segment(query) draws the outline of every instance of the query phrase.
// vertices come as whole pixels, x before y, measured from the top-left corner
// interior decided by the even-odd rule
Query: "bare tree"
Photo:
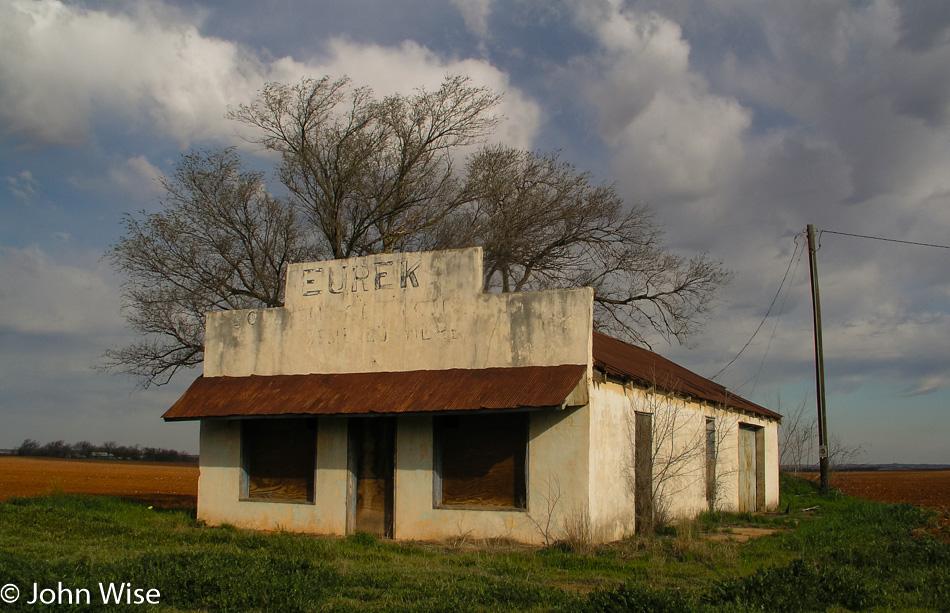
[[[721,459],[737,450],[737,441],[736,437],[739,420],[739,415],[728,407],[725,402],[711,407],[708,411],[706,419],[707,425],[705,448],[706,460],[707,499],[710,511],[717,511],[722,510],[727,488],[726,484],[732,482],[738,473],[738,465],[734,463],[722,463]]]
[[[780,467],[784,470],[797,474],[804,472],[811,462],[816,462],[818,457],[814,457],[815,443],[817,435],[817,417],[813,415],[810,419],[806,416],[806,401],[804,397],[801,402],[792,413],[783,416],[782,422],[779,427],[779,445]],[[781,407],[781,398],[778,398],[777,406]]]
[[[477,141],[490,133],[499,119],[492,114],[500,98],[486,88],[473,86],[467,78],[450,75],[434,93],[421,89],[411,96],[395,95],[377,101],[368,88],[350,88],[348,79],[305,79],[296,85],[268,84],[253,103],[232,109],[228,116],[261,130],[256,142],[283,155],[279,177],[292,193],[296,204],[318,231],[327,256],[338,258],[413,248],[422,240],[423,233],[437,224],[461,203],[462,189],[452,165],[452,151]]]
[[[438,89],[376,99],[368,88],[353,88],[348,79],[305,79],[294,85],[272,83],[264,87],[253,102],[230,109],[229,117],[257,129],[255,142],[282,155],[277,176],[290,194],[286,201],[269,195],[260,173],[245,172],[234,149],[186,155],[173,176],[163,181],[165,211],[124,217],[125,233],[106,255],[122,275],[125,316],[141,341],[108,350],[102,368],[139,377],[145,386],[167,382],[177,371],[202,362],[205,313],[212,310],[281,306],[284,268],[289,261],[357,256],[374,253],[481,245],[485,249],[485,288],[503,291],[592,286],[595,291],[595,326],[648,347],[649,330],[683,341],[700,326],[718,290],[731,277],[721,264],[702,255],[687,261],[661,245],[662,233],[645,205],[625,206],[612,186],[591,184],[591,176],[552,156],[493,146],[481,149],[458,169],[460,156],[492,132],[500,119],[494,114],[500,97],[462,77],[449,75]]]
[[[563,495],[558,477],[553,472],[545,482],[547,492],[540,495],[540,499],[534,506],[535,508],[525,516],[536,529],[542,538],[546,547],[551,545],[557,540],[558,509]]]
[[[683,491],[695,487],[705,474],[706,438],[702,410],[689,408],[686,401],[669,390],[673,386],[638,389],[626,412],[630,454],[625,469],[628,487],[637,497],[645,494],[643,483],[645,477],[649,479],[649,510],[637,519],[649,525],[638,527],[638,532],[649,532],[663,527],[672,520],[673,503]],[[650,437],[638,436],[637,413],[650,415]],[[637,462],[637,445],[649,441],[649,462]]]
[[[554,154],[540,154],[503,147],[487,147],[469,161],[466,194],[470,203],[458,209],[450,221],[439,229],[435,246],[482,245],[485,255],[484,288],[507,291],[588,286],[595,288],[595,323],[598,328],[643,345],[649,345],[647,331],[651,329],[667,337],[683,341],[700,326],[718,289],[732,277],[721,264],[702,255],[688,261],[662,247],[662,232],[646,205],[625,206],[612,185],[592,184],[590,172],[582,172]]]
[[[808,413],[813,410],[808,407],[807,398],[803,398],[794,411],[783,417],[779,430],[780,468],[784,470],[796,474],[815,471],[818,465],[817,442],[817,415]],[[828,447],[829,469],[831,476],[852,464],[866,453],[864,444],[848,445],[836,434],[832,434]],[[776,405],[781,406],[780,397]]]
[[[125,278],[122,285],[123,310],[131,328],[143,337],[130,345],[108,349],[103,368],[139,377],[144,387],[165,384],[178,370],[199,364],[203,358],[205,313],[214,310],[281,306],[283,299],[285,265],[309,257],[313,253],[293,210],[266,192],[260,173],[246,172],[233,148],[205,153],[197,152],[184,156],[173,175],[162,182],[165,192],[164,209],[157,213],[124,216],[125,234],[110,249],[106,257]]]

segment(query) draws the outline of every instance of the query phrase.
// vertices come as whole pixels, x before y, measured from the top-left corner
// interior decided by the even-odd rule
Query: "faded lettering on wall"
[[[417,273],[420,263],[411,264],[407,261],[396,262],[391,259],[382,259],[369,264],[326,264],[322,266],[315,266],[302,269],[302,296],[315,296],[323,293],[336,294],[376,291],[383,290],[417,288],[419,284]]]
[[[351,337],[363,342],[370,343],[385,342],[394,337],[388,328],[382,325],[360,328],[355,331],[351,328],[344,327],[323,333],[318,333],[317,337],[326,344],[331,345]],[[455,327],[442,323],[434,322],[408,328],[405,332],[405,338],[409,341],[419,340],[424,341],[438,340],[443,341],[456,341],[461,339],[461,332]]]

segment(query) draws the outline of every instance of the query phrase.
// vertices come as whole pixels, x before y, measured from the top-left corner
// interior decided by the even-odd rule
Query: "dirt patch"
[[[716,533],[704,533],[703,537],[708,540],[715,542],[720,542],[733,541],[743,543],[748,541],[753,538],[771,535],[777,532],[777,529],[745,527],[732,528],[731,532],[725,533],[718,532]]]
[[[0,456],[0,501],[19,496],[35,496],[53,492],[78,494],[115,496],[162,508],[177,508],[192,509],[196,508],[198,469],[197,463],[170,463],[97,460],[73,460],[8,456]]]

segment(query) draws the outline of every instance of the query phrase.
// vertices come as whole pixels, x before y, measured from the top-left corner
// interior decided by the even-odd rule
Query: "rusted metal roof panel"
[[[781,415],[729,392],[726,388],[648,350],[634,346],[596,331],[593,334],[593,362],[595,367],[610,375],[654,386],[667,391],[716,404],[721,404],[773,419],[780,419]]]
[[[561,365],[540,367],[432,370],[400,372],[286,375],[235,377],[199,377],[184,394],[162,417],[167,421],[209,418],[297,415],[346,415],[438,412],[561,406],[586,375],[587,365]]]

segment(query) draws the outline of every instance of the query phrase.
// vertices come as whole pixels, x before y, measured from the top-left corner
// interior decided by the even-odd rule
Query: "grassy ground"
[[[262,611],[743,611],[950,610],[950,547],[946,534],[925,511],[906,505],[887,505],[834,495],[820,496],[806,481],[784,480],[782,504],[788,515],[754,516],[708,514],[655,537],[631,539],[593,549],[563,544],[541,550],[502,542],[392,543],[361,534],[345,539],[248,532],[226,527],[208,529],[183,512],[158,511],[114,499],[55,495],[0,503],[0,585],[16,584],[22,596],[16,604],[0,604],[4,611],[41,609],[27,604],[36,582],[41,588],[89,588],[93,600],[89,609],[100,609],[99,583],[128,583],[133,588],[161,590],[161,610]],[[748,526],[771,528],[777,532],[745,543],[710,541],[704,533],[730,534]],[[142,609],[134,605],[109,609]]]

